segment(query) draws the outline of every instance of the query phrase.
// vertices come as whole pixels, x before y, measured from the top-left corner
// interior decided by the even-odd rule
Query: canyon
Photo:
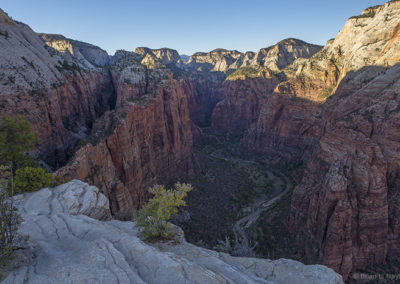
[[[287,39],[257,52],[242,52],[222,49],[196,53],[183,61],[177,51],[168,48],[152,49],[141,47],[132,52],[120,50],[110,57],[102,48],[56,35],[37,34],[26,25],[13,20],[4,12],[0,10],[0,114],[22,114],[31,122],[40,140],[33,153],[44,166],[67,179],[78,179],[95,185],[108,200],[111,214],[128,214],[139,208],[149,197],[146,189],[156,183],[166,184],[179,180],[193,180],[204,168],[195,149],[202,141],[222,143],[238,140],[240,151],[250,159],[255,156],[271,166],[283,165],[288,168],[287,174],[296,184],[290,196],[287,217],[282,221],[298,245],[304,248],[303,263],[328,265],[346,279],[356,270],[383,263],[389,259],[399,259],[400,251],[400,55],[400,1],[390,1],[385,4],[369,8],[348,20],[337,36],[322,47],[294,39]]]

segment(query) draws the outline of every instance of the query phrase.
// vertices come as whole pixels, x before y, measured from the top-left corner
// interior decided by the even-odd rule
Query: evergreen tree
[[[14,189],[13,178],[18,165],[26,161],[26,157],[25,153],[33,148],[37,140],[36,134],[34,133],[30,124],[21,116],[12,117],[7,115],[4,115],[0,124],[0,163],[8,167],[11,175],[10,190],[12,196]]]
[[[189,184],[176,183],[173,189],[167,189],[163,186],[157,185],[149,189],[149,191],[153,196],[139,211],[135,219],[137,225],[142,231],[144,238],[150,241],[154,241],[162,239],[165,240],[174,239],[177,233],[175,228],[168,221],[172,215],[178,213],[178,207],[187,205],[183,199],[192,188]]]

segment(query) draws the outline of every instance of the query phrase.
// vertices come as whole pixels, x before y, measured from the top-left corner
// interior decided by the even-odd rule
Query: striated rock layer
[[[29,235],[29,244],[35,256],[30,262],[10,273],[2,283],[128,283],[289,283],[329,283],[336,284],[343,283],[342,278],[331,269],[320,265],[306,266],[299,262],[285,259],[272,260],[249,258],[238,258],[198,247],[185,242],[183,237],[180,244],[156,244],[152,246],[138,239],[138,232],[133,223],[114,220],[108,221],[98,221],[109,218],[108,200],[97,188],[75,180],[52,189],[45,188],[37,192],[17,197],[16,205],[24,221],[18,231],[23,235]]]
[[[385,261],[387,257],[399,258],[399,220],[398,199],[400,179],[399,133],[400,87],[400,68],[397,50],[400,38],[398,31],[400,19],[400,1],[394,1],[374,8],[364,16],[351,18],[333,42],[324,49],[337,50],[337,58],[341,55],[337,90],[326,102],[323,107],[323,130],[316,149],[307,163],[304,178],[295,189],[293,194],[290,220],[294,230],[307,246],[307,255],[310,261],[319,261],[338,271],[346,278],[351,271]]]
[[[101,118],[97,120],[89,137],[82,141],[86,145],[77,151],[70,163],[58,172],[61,176],[76,178],[90,182],[98,186],[111,202],[111,208],[114,213],[119,211],[128,212],[138,208],[148,197],[147,189],[157,183],[167,183],[178,178],[192,176],[192,152],[193,144],[187,96],[191,89],[187,87],[184,83],[174,79],[172,72],[156,60],[154,67],[146,66],[143,62],[147,57],[138,57],[136,53],[124,53],[110,68],[117,96],[115,110],[108,112]]]
[[[1,27],[0,44],[0,83],[1,87],[0,98],[0,115],[7,114],[21,114],[32,123],[34,130],[39,134],[40,144],[38,150],[39,157],[54,167],[61,166],[70,156],[77,141],[87,133],[95,119],[102,115],[106,110],[113,107],[114,92],[108,71],[96,67],[89,61],[93,61],[95,50],[103,57],[105,52],[91,45],[79,46],[81,52],[75,52],[75,44],[59,38],[58,45],[66,47],[57,49],[45,44],[45,41],[24,24],[15,22],[0,9],[0,23]],[[88,60],[82,55],[90,48],[92,57]]]
[[[99,140],[98,144],[93,141],[80,149],[75,155],[71,163],[60,170],[60,175],[77,178],[95,183],[110,200],[113,212],[122,211],[130,211],[138,206],[147,199],[147,188],[157,183],[164,183],[183,176],[190,176],[192,172],[192,138],[191,125],[187,103],[187,99],[182,88],[178,82],[171,80],[156,90],[154,101],[142,106],[130,101],[124,106],[111,113],[107,113],[102,120],[98,121],[94,127],[94,132],[101,137],[94,138]],[[101,135],[107,135],[103,139]],[[106,133],[102,134],[105,128]]]
[[[332,105],[332,111],[327,111],[326,116],[327,123],[317,148],[308,161],[304,178],[294,192],[292,199],[291,221],[294,227],[300,229],[300,235],[307,238],[309,260],[319,260],[346,276],[353,270],[377,263],[384,262],[387,256],[398,258],[399,254],[399,230],[398,192],[400,181],[400,159],[399,155],[400,135],[399,131],[400,107],[400,64],[389,69],[362,88],[351,91],[353,81],[340,84],[334,97],[327,104],[327,108]],[[360,75],[369,70],[359,71]]]

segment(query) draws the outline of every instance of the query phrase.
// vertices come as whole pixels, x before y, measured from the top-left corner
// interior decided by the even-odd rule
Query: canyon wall
[[[308,161],[303,179],[295,189],[293,195],[290,221],[293,227],[293,232],[306,244],[308,261],[319,261],[333,268],[346,278],[351,271],[385,261],[387,257],[399,258],[399,219],[398,200],[400,176],[399,166],[400,124],[399,72],[400,68],[398,54],[400,39],[399,29],[400,21],[400,2],[395,1],[366,10],[361,16],[351,18],[333,42],[326,48],[340,52],[336,57],[340,67],[339,79],[336,90],[323,106],[323,130],[316,149]]]
[[[94,66],[79,53],[79,58],[70,52],[74,52],[71,43],[62,38],[58,38],[58,43],[71,48],[59,51],[49,46],[26,25],[15,22],[0,10],[0,22],[1,26],[0,43],[1,48],[0,53],[0,82],[1,86],[0,99],[0,115],[7,114],[21,114],[32,123],[34,130],[38,133],[40,142],[36,151],[40,159],[44,160],[53,167],[61,166],[72,155],[74,147],[78,140],[86,135],[95,119],[100,116],[108,109],[113,106],[114,92],[108,71]],[[89,45],[92,49],[96,49],[96,47]]]
[[[192,90],[184,81],[173,79],[172,71],[166,68],[146,69],[139,60],[136,53],[128,53],[110,67],[115,88],[117,92],[116,108],[97,120],[92,130],[91,135],[83,141],[87,144],[77,151],[70,164],[59,170],[59,174],[65,177],[76,178],[96,184],[110,200],[112,212],[129,212],[139,207],[148,197],[147,189],[157,183],[164,184],[182,177],[187,177],[193,175],[192,166],[192,136],[187,97]],[[142,60],[148,62],[145,55]]]
[[[87,144],[76,153],[71,163],[64,167],[58,173],[64,176],[76,178],[96,184],[110,200],[112,212],[124,211],[128,212],[142,204],[149,197],[146,189],[157,183],[165,183],[183,176],[190,176],[192,172],[192,139],[191,126],[187,104],[187,100],[179,82],[172,81],[156,90],[156,96],[152,102],[147,105],[141,105],[131,102],[113,112],[107,114],[95,125],[94,130],[106,131],[104,138],[95,138],[101,141],[97,144],[93,142]]]
[[[293,193],[289,223],[299,242],[305,246],[307,260],[311,263],[323,263],[339,272],[346,278],[351,271],[385,261],[387,257],[399,258],[399,226],[398,193],[400,181],[399,162],[399,85],[398,81],[400,37],[400,1],[391,1],[383,5],[369,8],[360,15],[350,18],[335,39],[328,41],[324,48],[309,58],[298,58],[278,72],[258,67],[241,67],[228,76],[222,87],[223,98],[215,107],[212,117],[212,126],[215,132],[232,133],[239,130],[244,134],[242,143],[248,150],[266,155],[270,158],[276,155],[280,162],[306,162],[304,177]]]

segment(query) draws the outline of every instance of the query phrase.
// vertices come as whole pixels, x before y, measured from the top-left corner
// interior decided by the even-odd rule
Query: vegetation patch
[[[331,86],[327,88],[318,95],[318,97],[322,99],[326,99],[333,95],[335,87],[336,86]]]
[[[256,222],[249,228],[247,232],[256,255],[271,259],[288,258],[296,260],[302,260],[304,257],[304,248],[296,245],[296,240],[290,231],[287,223],[290,211],[291,195],[292,193],[290,192],[274,204],[272,208],[262,213]]]
[[[167,189],[163,186],[157,185],[149,189],[149,193],[153,195],[153,196],[138,212],[134,219],[135,219],[137,226],[141,229],[141,234],[147,241],[172,240],[176,240],[177,235],[178,233],[177,228],[167,221],[172,217],[170,216],[178,213],[178,208],[187,204],[184,200],[188,192],[192,190],[191,185],[187,184],[176,183],[173,189]]]
[[[241,79],[256,78],[260,76],[259,73],[261,69],[260,67],[252,67],[248,66],[250,67],[242,67],[238,69],[229,75],[227,76],[226,80],[234,80]]]

